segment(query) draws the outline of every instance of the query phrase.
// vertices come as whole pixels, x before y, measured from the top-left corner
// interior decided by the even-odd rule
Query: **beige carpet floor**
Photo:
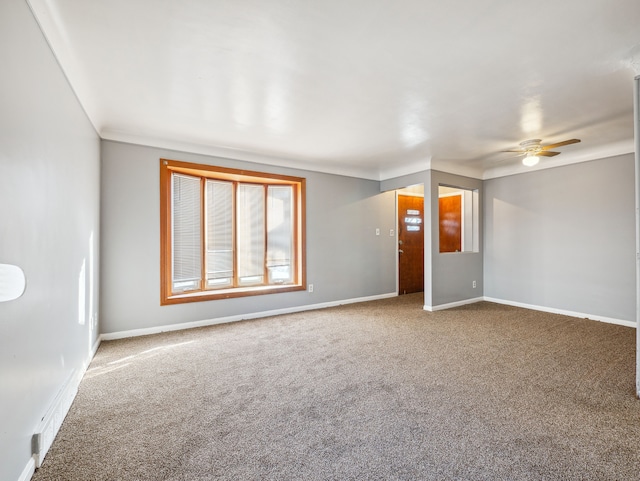
[[[582,480],[640,480],[640,402],[634,396],[635,329],[483,302],[436,313],[422,311],[422,295],[407,296],[282,316],[102,343],[82,382],[77,397],[43,465],[35,474],[34,481],[57,480]]]

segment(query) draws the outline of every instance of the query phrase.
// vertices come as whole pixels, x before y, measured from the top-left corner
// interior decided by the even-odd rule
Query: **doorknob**
[[[399,254],[401,254],[405,252],[401,249],[398,250]]]

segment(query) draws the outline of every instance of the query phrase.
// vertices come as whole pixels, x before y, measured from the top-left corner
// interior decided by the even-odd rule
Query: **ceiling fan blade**
[[[504,150],[499,152],[513,152],[522,154],[526,153],[525,151],[521,150]]]
[[[535,155],[539,156],[552,157],[560,154],[560,152],[545,151],[541,151],[535,154]]]
[[[542,149],[544,151],[550,150],[554,148],[562,146],[581,142],[581,140],[579,139],[572,139],[568,140],[553,144],[543,146]]]

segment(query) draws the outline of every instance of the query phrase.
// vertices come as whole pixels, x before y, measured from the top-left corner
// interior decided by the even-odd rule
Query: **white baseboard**
[[[634,328],[636,328],[636,322],[632,321],[623,320],[596,315],[547,307],[500,299],[485,296],[483,300],[490,302],[524,308],[539,311],[569,316],[579,318],[592,320]]]
[[[35,472],[36,464],[34,457],[32,456],[29,460],[23,471],[17,481],[29,481],[32,477]]]
[[[484,296],[450,303],[433,306],[424,305],[423,309],[430,312],[442,310],[483,301],[490,302],[544,312],[564,315],[577,318],[593,320],[612,324],[621,325],[627,327],[636,328],[636,322],[632,321],[623,320],[596,315],[536,305],[529,304]]]
[[[77,394],[80,383],[84,375],[100,344],[100,337],[98,336],[90,351],[88,360],[83,363],[82,367],[70,373],[63,383],[44,416],[38,425],[32,437],[32,455],[17,481],[29,481],[34,474],[36,469],[40,467],[56,436]]]
[[[470,304],[479,302],[485,299],[482,297],[476,297],[478,298],[473,298],[455,302],[433,306],[423,305],[423,309],[430,312],[438,311]]]
[[[45,415],[39,424],[32,439],[32,450],[36,468],[40,467],[58,432],[73,402],[77,393],[80,381],[84,372],[80,372],[79,374],[77,370],[70,374],[61,387]]]
[[[234,322],[299,312],[355,303],[364,302],[394,297],[398,296],[397,292],[389,293],[371,296],[341,300],[315,304],[285,308],[218,318],[161,326],[108,333],[101,334],[101,339],[105,341],[147,335],[192,328],[203,327],[214,325]]]
[[[80,383],[100,344],[101,340],[99,336],[92,347],[87,361],[83,363],[82,368],[72,371],[62,385],[44,417],[39,424],[32,438],[32,460],[35,469],[40,467],[58,432],[77,394]],[[26,479],[29,480],[32,474]]]

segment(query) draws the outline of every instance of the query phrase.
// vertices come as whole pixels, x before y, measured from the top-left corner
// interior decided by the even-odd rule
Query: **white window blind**
[[[292,260],[293,256],[293,188],[289,186],[269,186],[267,190],[267,267],[270,284],[287,283],[293,280]]]
[[[237,219],[238,281],[240,285],[249,285],[260,284],[264,283],[265,253],[265,190],[263,185],[239,184],[237,196],[238,198]]]
[[[214,180],[206,180],[206,243],[207,247],[206,256],[207,286],[211,288],[227,287],[233,284],[233,183]]]
[[[201,254],[201,203],[200,187],[201,183],[199,178],[178,174],[173,174],[171,199],[172,203],[172,223],[171,227],[172,249],[172,292],[178,292],[199,289],[202,269]]]

